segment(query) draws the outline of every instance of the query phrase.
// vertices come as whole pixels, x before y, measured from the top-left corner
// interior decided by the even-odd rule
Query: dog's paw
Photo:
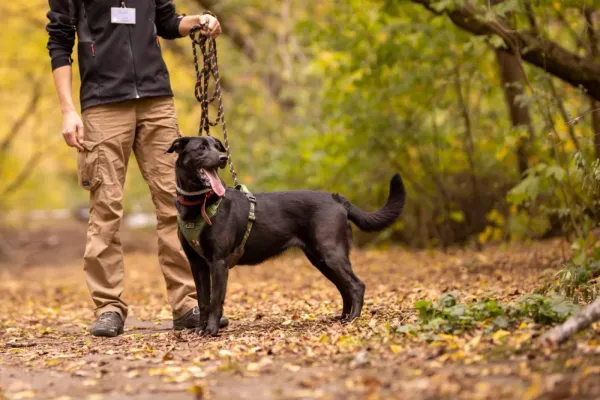
[[[342,316],[342,318],[340,320],[341,324],[344,325],[348,324],[352,322],[358,318],[359,317],[354,316],[353,318],[351,315],[345,315],[347,316]]]
[[[212,336],[217,336],[219,329],[217,326],[213,326],[210,324],[201,332],[201,336],[205,337]]]

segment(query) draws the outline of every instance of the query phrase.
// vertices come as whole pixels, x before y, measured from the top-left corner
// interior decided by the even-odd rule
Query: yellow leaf
[[[126,376],[131,379],[131,378],[135,378],[140,376],[141,374],[142,373],[138,370],[133,370],[129,372],[128,372]]]
[[[19,400],[20,399],[24,399],[33,398],[36,396],[36,392],[32,390],[28,390],[26,391],[18,392],[13,394],[11,397],[11,399]]]
[[[588,366],[590,367],[586,367],[583,371],[583,376],[587,376],[593,374],[600,374],[600,366]]]
[[[208,395],[209,391],[205,382],[195,382],[193,385],[188,388],[188,391],[196,396],[196,399],[201,399],[208,398]]]
[[[440,340],[445,341],[454,341],[456,338],[457,337],[453,335],[440,333],[439,335],[440,339]]]
[[[396,354],[402,351],[403,349],[403,347],[399,345],[392,344],[390,347],[391,351],[395,354]]]
[[[59,359],[48,359],[50,360],[46,360],[45,363],[48,366],[54,366],[62,363],[65,360]]]
[[[469,351],[475,349],[479,344],[481,340],[482,335],[480,334],[478,335],[477,335],[470,340],[466,346],[468,352]]]
[[[509,332],[505,330],[498,330],[492,335],[492,339],[493,339],[495,343],[499,344],[503,343],[503,339],[510,335],[510,332]]]
[[[519,326],[519,329],[523,329],[527,328],[528,324],[527,326],[527,323],[524,321],[523,320]]]

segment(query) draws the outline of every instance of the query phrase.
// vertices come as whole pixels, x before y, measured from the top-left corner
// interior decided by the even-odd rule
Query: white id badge
[[[136,24],[136,17],[135,8],[115,7],[111,7],[111,22],[115,24]]]

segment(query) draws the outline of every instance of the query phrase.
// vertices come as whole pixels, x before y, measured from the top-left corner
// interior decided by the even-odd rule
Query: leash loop
[[[225,120],[218,63],[216,40],[207,34],[202,34],[201,30],[208,31],[208,24],[202,24],[193,27],[190,31],[189,36],[192,43],[193,57],[196,75],[196,82],[194,90],[195,97],[201,105],[201,115],[198,136],[202,136],[203,130],[207,136],[210,136],[210,126],[216,126],[220,123],[223,129],[223,134],[230,172],[233,179],[234,186],[238,185],[237,175],[234,169],[230,149]],[[217,99],[218,110],[216,120],[210,121],[208,108],[210,103],[214,102]],[[213,77],[215,87],[212,95],[209,99],[209,81]],[[198,47],[203,57],[203,67],[200,69],[198,58]],[[211,11],[205,11],[203,15],[207,14],[216,17]]]

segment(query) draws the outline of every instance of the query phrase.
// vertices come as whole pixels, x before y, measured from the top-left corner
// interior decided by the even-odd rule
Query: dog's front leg
[[[200,313],[199,320],[199,324],[196,333],[202,333],[206,328],[208,323],[210,310],[211,284],[210,270],[206,262],[201,258],[201,262],[195,265],[192,265],[192,269],[197,279],[195,279],[196,283],[198,303]]]
[[[199,312],[199,323],[196,328],[196,333],[201,333],[206,327],[208,323],[210,300],[210,270],[206,261],[196,253],[183,237],[179,231],[178,235],[183,249],[189,261],[196,289]]]
[[[211,262],[209,264],[212,285],[210,299],[210,307],[208,323],[207,327],[202,333],[203,336],[214,336],[218,334],[220,320],[223,314],[223,308],[227,286],[228,275],[229,269],[227,263],[223,260]]]

